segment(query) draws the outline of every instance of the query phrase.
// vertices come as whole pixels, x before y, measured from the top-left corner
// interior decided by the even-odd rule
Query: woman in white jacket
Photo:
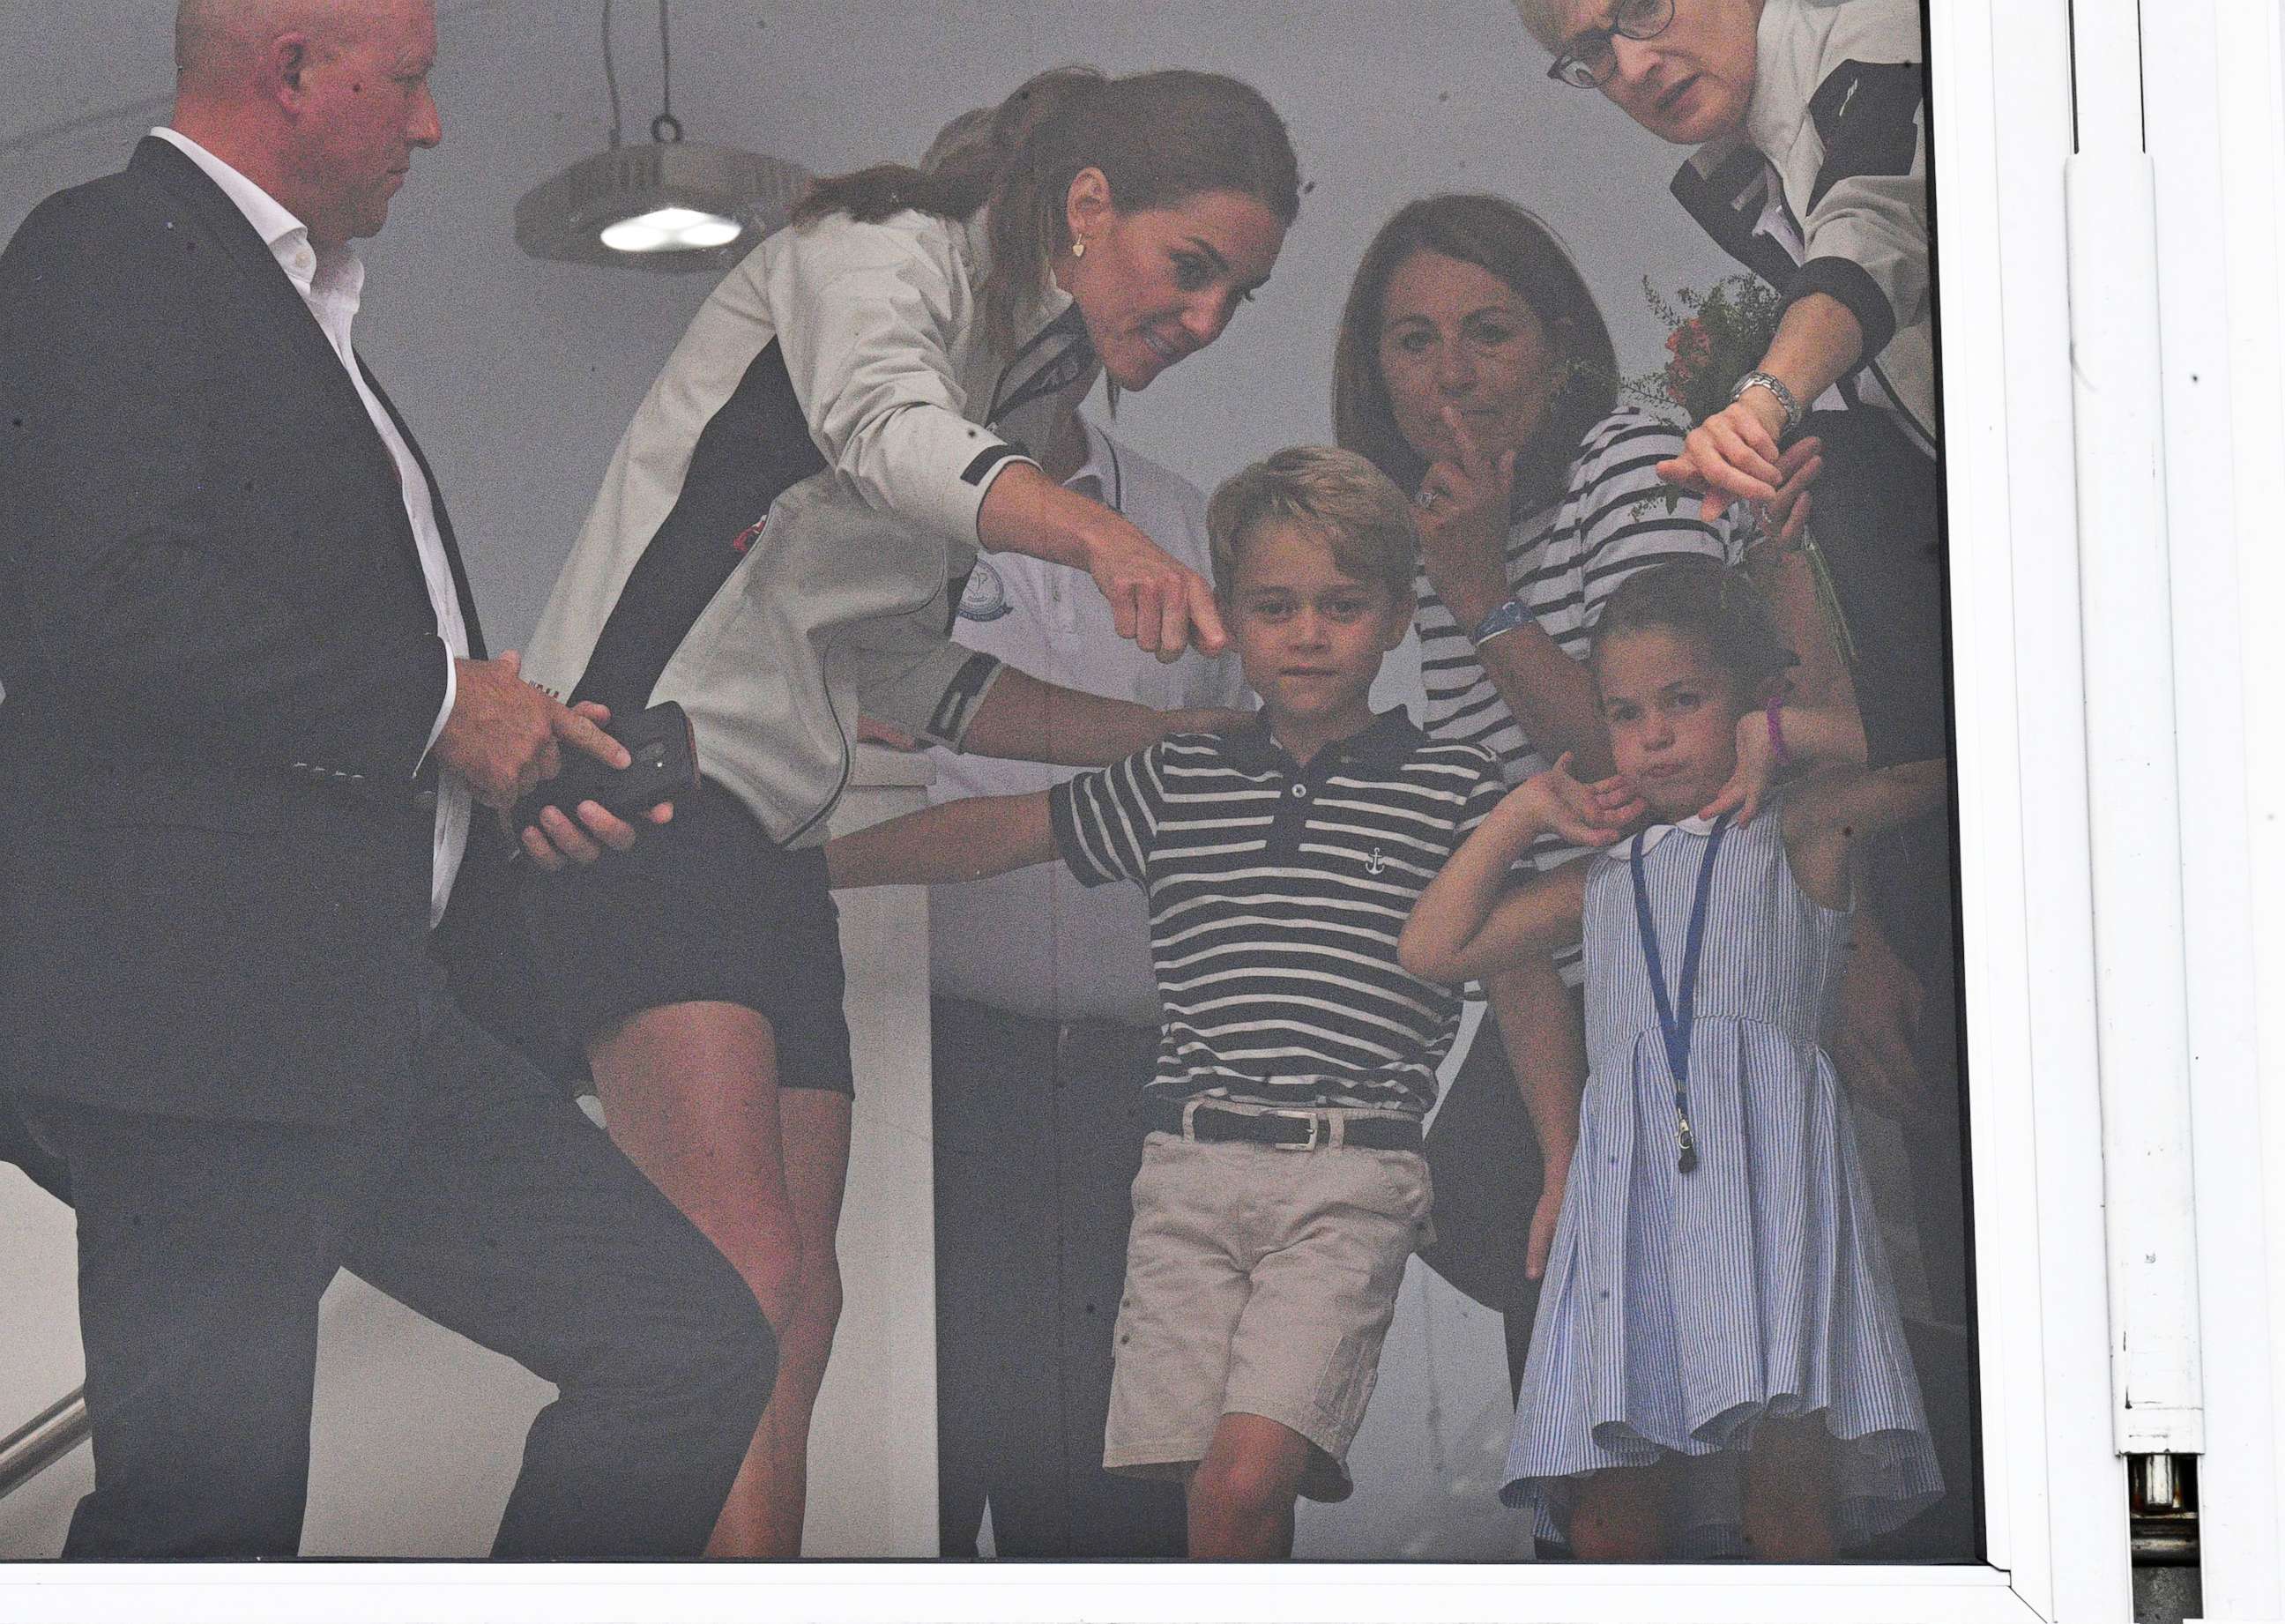
[[[1297,164],[1282,121],[1257,92],[1232,79],[1178,69],[1114,78],[1068,68],[1028,82],[993,114],[990,135],[930,172],[891,164],[817,183],[789,227],[766,239],[711,295],[627,429],[526,659],[532,678],[624,714],[677,700],[692,716],[705,784],[663,828],[592,866],[533,876],[522,901],[541,969],[566,1029],[585,1047],[613,1138],[741,1268],[781,1335],[778,1386],[711,1548],[718,1555],[798,1554],[809,1421],[841,1302],[833,1239],[847,1166],[852,1091],[836,925],[818,846],[847,775],[859,711],[936,744],[1075,765],[1113,760],[1198,718],[1057,691],[947,640],[953,611],[978,551],[1011,550],[1086,570],[1111,603],[1119,632],[1166,658],[1224,643],[1210,587],[1110,508],[1047,478],[1033,461],[1100,373],[1128,391],[1214,340],[1269,272],[1299,203]]]

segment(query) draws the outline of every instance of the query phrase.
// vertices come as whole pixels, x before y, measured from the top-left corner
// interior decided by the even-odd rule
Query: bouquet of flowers
[[[1665,346],[1672,357],[1661,371],[1621,380],[1621,392],[1655,412],[1679,406],[1694,426],[1726,408],[1738,379],[1760,364],[1774,337],[1783,309],[1781,295],[1756,277],[1737,274],[1721,279],[1702,293],[1688,288],[1678,289],[1672,302],[1660,295],[1645,276],[1642,286],[1652,310],[1669,329]]]
[[[1785,304],[1776,289],[1752,275],[1734,274],[1717,280],[1703,292],[1681,287],[1671,302],[1660,294],[1645,275],[1642,286],[1652,310],[1669,328],[1666,348],[1671,358],[1661,370],[1620,380],[1621,393],[1659,414],[1678,406],[1693,427],[1728,407],[1738,379],[1759,365],[1773,341]],[[1843,657],[1853,663],[1856,652],[1825,561],[1813,540],[1804,535],[1799,545],[1810,566],[1818,602]],[[1679,487],[1668,484],[1662,493],[1669,514],[1694,497]]]

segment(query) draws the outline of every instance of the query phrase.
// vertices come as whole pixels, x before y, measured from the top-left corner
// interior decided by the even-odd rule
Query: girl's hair
[[[1205,192],[1232,192],[1256,200],[1289,226],[1298,213],[1300,189],[1296,158],[1284,122],[1258,90],[1229,76],[1178,68],[1111,77],[1091,67],[1067,67],[1036,75],[984,117],[968,115],[946,132],[968,125],[926,170],[890,162],[814,182],[793,212],[797,225],[837,212],[868,224],[907,208],[959,220],[988,205],[991,263],[982,290],[985,336],[994,349],[1006,354],[1025,337],[1014,329],[1024,310],[1045,294],[1053,256],[1069,246],[1065,208],[1071,182],[1083,169],[1099,168],[1108,181],[1114,207],[1122,214],[1175,204]]]
[[[1262,524],[1275,520],[1298,523],[1325,540],[1339,569],[1355,580],[1382,582],[1401,603],[1411,601],[1419,542],[1411,504],[1369,460],[1354,452],[1306,444],[1281,451],[1233,475],[1214,490],[1206,517],[1216,592],[1226,601],[1233,592],[1239,553]]]
[[[1533,511],[1554,499],[1589,428],[1616,404],[1616,362],[1613,342],[1598,305],[1563,247],[1546,225],[1514,202],[1487,194],[1444,194],[1409,203],[1385,224],[1366,251],[1354,279],[1341,319],[1334,361],[1333,410],[1337,443],[1366,455],[1403,490],[1417,490],[1428,464],[1398,431],[1378,357],[1387,285],[1398,267],[1415,252],[1430,251],[1479,267],[1505,284],[1536,316],[1559,355],[1555,393],[1541,427],[1518,454],[1513,498],[1519,514]]]
[[[1704,641],[1718,667],[1732,679],[1744,702],[1756,702],[1782,686],[1797,656],[1782,643],[1763,598],[1741,572],[1727,569],[1711,558],[1693,557],[1649,568],[1629,577],[1606,601],[1590,635],[1588,660],[1593,667],[1611,638],[1632,632],[1659,629]]]

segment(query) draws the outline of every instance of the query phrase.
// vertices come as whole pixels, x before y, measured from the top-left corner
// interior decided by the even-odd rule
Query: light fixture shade
[[[618,147],[580,161],[524,195],[515,208],[515,235],[520,247],[536,257],[666,271],[726,269],[768,232],[784,224],[812,176],[797,166],[742,150],[676,140]],[[629,247],[607,245],[605,231]]]

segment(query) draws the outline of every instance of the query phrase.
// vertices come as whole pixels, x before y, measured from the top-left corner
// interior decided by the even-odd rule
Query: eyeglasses
[[[1675,15],[1675,0],[1615,0],[1608,27],[1586,30],[1574,36],[1549,68],[1549,77],[1580,89],[1598,89],[1609,80],[1618,66],[1612,41],[1618,36],[1643,42],[1656,36],[1669,26]]]

